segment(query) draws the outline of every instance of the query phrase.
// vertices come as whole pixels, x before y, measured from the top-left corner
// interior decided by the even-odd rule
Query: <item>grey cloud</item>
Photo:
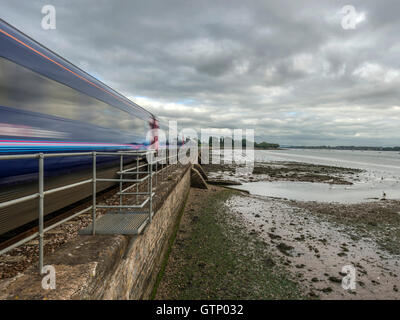
[[[398,14],[400,7],[399,1],[352,0],[351,4],[367,17],[353,30],[344,30],[341,26],[341,8],[349,3],[343,0],[333,1],[252,0],[248,1],[231,0],[207,1],[167,0],[136,1],[76,0],[0,0],[2,18],[127,96],[142,101],[144,105],[164,120],[176,119],[181,127],[254,128],[258,139],[287,144],[318,144],[399,145],[400,132],[397,127],[400,117],[399,100],[400,68],[398,36],[400,29]],[[45,31],[40,28],[41,6],[52,3],[57,9],[57,30]],[[176,105],[176,109],[164,107],[169,104]]]

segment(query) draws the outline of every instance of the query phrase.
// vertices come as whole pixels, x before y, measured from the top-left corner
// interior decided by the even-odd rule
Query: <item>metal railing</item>
[[[53,153],[49,154],[41,153],[35,154],[13,155],[0,156],[0,160],[38,159],[38,192],[30,195],[0,203],[0,209],[8,207],[28,201],[38,199],[39,203],[38,218],[38,231],[11,245],[4,249],[0,250],[0,255],[5,253],[39,236],[39,273],[42,273],[44,262],[44,237],[45,233],[66,222],[92,210],[92,235],[96,235],[96,212],[98,208],[111,209],[119,209],[120,213],[124,209],[143,209],[148,203],[149,207],[148,214],[150,223],[153,215],[153,197],[155,194],[153,191],[153,176],[155,176],[155,187],[157,184],[157,176],[161,174],[161,179],[165,179],[165,174],[168,174],[168,168],[178,164],[178,160],[171,163],[171,159],[177,157],[177,155],[169,156],[155,160],[154,156],[157,151],[151,150],[145,151],[92,152],[62,153]],[[92,157],[92,178],[44,191],[44,166],[46,158],[61,157],[73,157],[75,156],[85,156]],[[72,215],[45,228],[44,225],[44,200],[45,196],[84,185],[92,182],[92,205]],[[119,183],[119,205],[111,205],[97,204],[96,194],[97,192],[97,183],[102,182],[112,182]],[[97,156],[116,156],[120,157],[120,165],[119,169],[116,173],[120,177],[117,179],[97,178]],[[123,205],[123,197],[127,195],[135,195],[137,203],[140,196],[147,196],[140,204],[128,205]],[[124,156],[136,156],[136,167],[124,169]],[[139,184],[146,181],[147,179],[147,192],[139,192]],[[139,159],[146,157],[148,161],[144,164],[139,166]],[[133,183],[133,184],[123,189],[123,183]],[[129,176],[134,175],[134,179],[127,179],[123,176]],[[130,191],[136,186],[136,192],[130,192]],[[138,171],[145,167],[145,171]],[[157,170],[160,163],[161,169]],[[153,172],[153,166],[155,166],[155,172]]]

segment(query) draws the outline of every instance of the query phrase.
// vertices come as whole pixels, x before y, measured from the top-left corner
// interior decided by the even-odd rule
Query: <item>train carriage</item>
[[[158,121],[154,115],[128,99],[3,21],[0,19],[0,155],[36,153],[56,153],[98,151],[146,150],[158,137],[153,137],[153,141],[146,141],[147,131],[158,127]],[[5,201],[37,192],[37,160],[33,159],[0,161],[0,202]],[[90,173],[91,158],[85,157],[58,157],[46,159],[45,167],[46,189],[88,177]],[[0,236],[37,218],[37,204],[34,201],[5,209],[0,209]],[[66,194],[46,198],[46,214],[53,212],[90,195],[90,186],[85,186],[72,190]],[[114,175],[117,159],[98,157],[100,174],[110,177]],[[105,185],[98,188],[106,188],[110,186]]]

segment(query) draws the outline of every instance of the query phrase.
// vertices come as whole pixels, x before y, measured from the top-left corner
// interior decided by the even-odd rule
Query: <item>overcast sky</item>
[[[44,0],[0,0],[0,17],[6,21],[165,120],[177,119],[179,127],[204,128],[254,128],[257,141],[265,140],[286,145],[400,145],[400,1],[396,0],[330,0],[281,0],[277,1],[211,0]],[[56,30],[43,30],[41,25],[43,5],[54,5],[56,9]],[[341,24],[344,15],[341,11],[344,5],[352,5],[356,10],[356,29],[344,29]]]

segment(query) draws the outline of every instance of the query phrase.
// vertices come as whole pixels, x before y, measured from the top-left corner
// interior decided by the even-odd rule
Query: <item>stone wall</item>
[[[126,257],[118,266],[112,277],[110,282],[106,289],[103,297],[106,299],[143,299],[150,297],[157,275],[159,271],[168,246],[168,241],[172,235],[174,227],[177,222],[177,218],[182,209],[188,194],[190,187],[190,170],[188,170],[182,179],[163,204],[160,210],[154,216],[151,223],[147,227],[143,234],[134,239],[131,249],[127,252]]]
[[[142,234],[137,236],[124,236],[120,235],[106,236],[79,236],[75,239],[50,256],[45,258],[45,264],[54,266],[56,271],[56,290],[43,290],[41,284],[42,278],[37,271],[37,267],[32,267],[22,274],[0,283],[0,299],[146,299],[150,297],[158,273],[179,215],[183,207],[190,189],[190,170],[188,166],[184,172],[180,180],[165,200],[153,217],[152,222],[148,224]]]

